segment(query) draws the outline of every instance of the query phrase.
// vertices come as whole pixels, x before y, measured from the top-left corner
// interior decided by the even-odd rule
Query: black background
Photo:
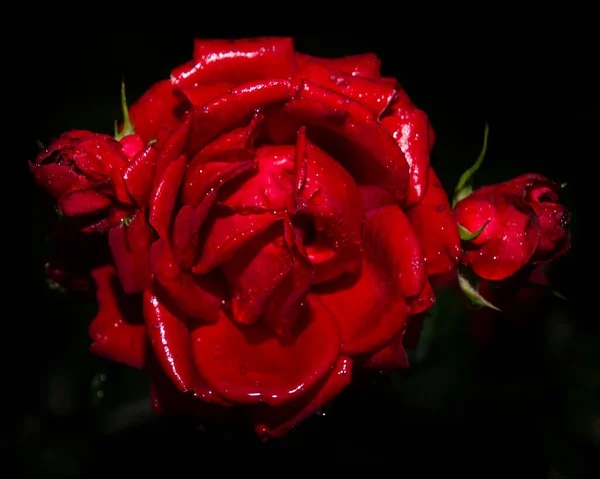
[[[588,86],[591,45],[553,29],[539,33],[530,27],[518,33],[508,25],[493,33],[468,24],[443,29],[420,23],[404,30],[400,24],[373,31],[360,27],[345,28],[347,35],[295,35],[296,50],[316,55],[337,56],[372,51],[382,59],[383,75],[397,77],[416,104],[428,113],[437,137],[432,162],[448,192],[480,151],[485,121],[490,125],[488,155],[476,179],[477,185],[505,180],[526,172],[539,172],[559,182],[568,182],[563,200],[573,212],[573,250],[554,268],[553,283],[570,301],[549,300],[538,317],[519,327],[503,320],[493,341],[481,351],[469,343],[464,315],[453,298],[440,298],[439,324],[445,324],[427,360],[410,371],[364,379],[343,393],[324,416],[308,420],[286,439],[263,445],[247,429],[204,425],[202,431],[189,420],[169,421],[152,417],[147,408],[144,376],[90,355],[86,330],[95,305],[65,298],[46,287],[42,271],[46,256],[44,237],[55,218],[53,210],[28,175],[26,163],[37,155],[36,138],[45,144],[66,130],[77,128],[110,133],[114,119],[119,118],[119,86],[124,76],[130,104],[156,80],[168,77],[171,69],[191,58],[193,37],[237,37],[293,33],[282,23],[276,31],[253,22],[254,28],[233,29],[225,14],[196,21],[181,17],[160,23],[162,5],[154,13],[155,23],[115,18],[97,25],[87,21],[95,12],[78,11],[79,19],[55,18],[26,28],[12,51],[5,104],[16,103],[13,125],[15,152],[4,160],[16,163],[20,177],[17,216],[19,235],[9,234],[30,261],[15,260],[24,278],[4,292],[22,297],[5,321],[18,327],[7,335],[8,372],[18,383],[8,395],[17,403],[6,408],[8,433],[2,447],[29,477],[100,477],[109,474],[225,474],[229,472],[288,475],[297,471],[372,474],[382,470],[397,476],[435,473],[489,476],[523,474],[532,477],[585,477],[585,457],[600,442],[596,351],[600,346],[593,321],[575,311],[581,289],[576,270],[581,220],[575,197],[581,189],[579,174],[594,137],[586,132],[593,119],[594,90]],[[90,385],[98,374],[106,374],[105,397],[99,404]],[[364,473],[354,468],[368,465]]]

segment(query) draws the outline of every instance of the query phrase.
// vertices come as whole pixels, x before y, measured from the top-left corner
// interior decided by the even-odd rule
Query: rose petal
[[[199,255],[195,264],[192,268],[192,272],[196,274],[205,274],[231,258],[236,251],[240,249],[257,236],[268,229],[274,222],[281,218],[280,214],[269,212],[258,214],[232,214],[228,212],[218,211],[218,208],[213,208],[209,214],[200,232],[199,245]]]
[[[180,88],[181,92],[185,95],[193,107],[200,107],[213,100],[225,94],[229,93],[230,90],[236,86],[236,83],[226,82],[218,82],[220,83],[205,84],[201,84],[190,86]]]
[[[367,79],[345,73],[339,70],[326,67],[316,62],[307,62],[297,75],[301,78],[306,79],[328,89],[342,94],[361,104],[370,110],[377,119],[380,116],[395,96],[395,89],[389,84]]]
[[[229,82],[241,83],[256,80],[274,78],[289,78],[295,73],[294,48],[292,38],[280,37],[261,37],[234,40],[204,39],[194,41],[194,60],[174,69],[171,75],[171,82],[177,86],[188,86],[200,83]]]
[[[193,391],[195,396],[207,402],[222,404],[223,400],[213,393],[200,378],[196,372],[194,367],[191,337],[187,325],[174,312],[169,309],[161,299],[159,292],[160,288],[153,280],[148,285],[143,295],[143,310],[147,333],[158,363],[175,387],[181,392]]]
[[[304,304],[305,299],[314,280],[315,275],[313,266],[307,257],[306,251],[302,244],[302,238],[294,230],[288,215],[284,215],[284,239],[293,259],[293,264],[288,273],[278,285],[269,299],[264,311],[264,319],[274,332],[281,336],[286,337],[294,333],[295,326]]]
[[[156,279],[184,312],[193,318],[200,319],[211,322],[217,320],[224,296],[224,286],[216,275],[197,276],[181,271],[173,256],[172,252],[162,238],[152,244],[149,257],[151,270]]]
[[[196,367],[200,374],[217,393],[228,401],[239,403],[265,402],[271,405],[279,405],[296,398],[307,392],[328,374],[337,361],[339,350],[339,330],[333,317],[323,310],[317,311],[309,305],[303,310],[303,316],[300,320],[301,327],[294,338],[285,340],[275,335],[264,322],[260,322],[252,326],[236,325],[224,315],[214,324],[198,328],[193,332]]]
[[[110,207],[112,201],[110,197],[98,189],[94,188],[87,188],[68,192],[59,199],[58,206],[60,210],[64,215],[69,216],[90,215],[101,211]]]
[[[233,89],[228,93],[221,96],[194,110],[194,116],[191,133],[188,141],[187,150],[192,156],[218,135],[248,123],[258,109],[289,100],[294,93],[293,89],[289,80],[279,79],[267,79],[243,84]]]
[[[158,188],[158,183],[162,180],[163,174],[170,164],[174,162],[181,157],[191,129],[193,114],[189,113],[184,117],[182,122],[175,132],[166,139],[163,146],[160,149],[155,161],[154,169],[153,184],[154,188]]]
[[[396,200],[391,192],[387,189],[383,187],[374,185],[359,185],[358,188],[360,192],[365,212],[380,208],[384,206],[396,204]]]
[[[428,274],[433,275],[446,272],[454,268],[461,256],[460,239],[456,222],[453,216],[448,198],[433,168],[429,168],[428,188],[421,202],[405,211],[423,247]]]
[[[216,192],[214,191],[205,196],[199,205],[195,208],[187,205],[183,205],[176,216],[173,228],[172,241],[172,246],[174,255],[177,262],[184,271],[190,270],[196,260],[199,242],[199,232],[213,204],[216,197]]]
[[[255,155],[252,147],[255,131],[260,121],[261,116],[255,116],[249,126],[238,128],[219,136],[199,151],[189,163],[182,190],[182,203],[196,207],[209,192],[217,190],[220,186],[255,167],[254,161]]]
[[[296,401],[279,406],[257,405],[253,417],[256,432],[263,439],[284,437],[298,424],[317,412],[322,406],[331,401],[342,392],[345,387],[351,383],[352,359],[345,357],[340,357],[331,372],[326,379],[312,389],[308,394]]]
[[[378,369],[382,370],[393,369],[403,369],[409,367],[409,363],[407,353],[403,345],[403,341],[404,331],[394,338],[391,342],[375,353],[367,358],[361,365],[366,368],[371,369]]]
[[[509,277],[526,265],[533,255],[538,245],[540,236],[538,219],[531,207],[521,202],[514,202],[511,196],[501,194],[492,196],[470,196],[456,204],[454,213],[458,222],[471,231],[475,224],[473,218],[479,217],[478,212],[482,210],[482,203],[491,205],[494,212],[491,220],[477,239],[479,244],[466,245],[467,250],[463,258],[463,262],[469,265],[478,277],[490,280],[500,280]],[[484,224],[483,220],[478,228]]]
[[[79,181],[85,178],[81,175],[77,174],[72,168],[54,163],[44,164],[29,163],[29,167],[37,184],[55,198],[58,198],[71,189]]]
[[[235,211],[243,213],[260,213],[266,211],[273,211],[287,209],[294,201],[293,191],[294,165],[295,148],[291,146],[262,146],[257,149],[255,160],[257,167],[220,188],[219,203]]]
[[[130,108],[130,117],[136,133],[142,138],[145,144],[153,140],[158,140],[155,146],[160,147],[166,138],[179,127],[183,113],[189,106],[187,99],[177,94],[175,88],[169,80],[162,80],[151,86]]]
[[[123,175],[123,179],[126,187],[129,193],[136,203],[138,207],[145,207],[148,203],[152,189],[154,169],[155,162],[158,155],[158,150],[152,144],[138,153],[126,169]]]
[[[293,255],[287,247],[283,233],[283,224],[279,222],[274,224],[268,231],[249,242],[228,261],[220,266],[227,279],[230,289],[233,320],[243,324],[254,324],[262,315],[268,300],[277,287],[292,269],[294,262]]]
[[[149,222],[161,238],[168,239],[172,220],[173,209],[179,193],[179,189],[185,173],[187,165],[187,159],[186,155],[181,155],[178,159],[170,163],[167,167],[162,177],[156,186],[151,196],[149,218]]]
[[[89,329],[89,334],[93,342],[89,349],[99,356],[137,368],[143,368],[146,361],[146,335],[141,316],[142,305],[140,296],[125,296],[120,287],[114,268],[110,266],[104,266],[94,269],[91,273],[97,288],[98,313],[91,323]]]
[[[144,149],[145,143],[139,135],[131,134],[133,135],[128,135],[120,139],[119,142],[121,144],[122,150],[125,155],[130,161],[133,160],[136,155]]]
[[[308,62],[318,63],[329,68],[337,69],[355,76],[361,77],[374,80],[379,78],[381,62],[379,58],[374,53],[367,53],[335,58],[324,58],[312,56],[300,53],[296,53],[297,62],[300,69],[304,68]]]
[[[363,218],[363,207],[359,191],[353,179],[345,169],[336,161],[309,141],[305,141],[305,153],[297,152],[306,159],[306,178],[296,197],[296,213],[310,218],[313,223],[316,234],[315,241],[306,246],[308,258],[315,267],[315,282],[320,283],[337,277],[346,272],[354,271],[360,267],[361,255],[361,233]]]
[[[436,300],[435,294],[431,284],[429,281],[426,281],[421,291],[418,295],[411,298],[407,299],[407,304],[410,310],[411,316],[417,314],[424,312],[428,310],[435,304]]]
[[[151,274],[149,266],[149,250],[154,237],[154,233],[146,221],[144,210],[138,211],[127,227],[124,225],[110,229],[108,236],[109,245],[118,276],[124,291],[128,294],[143,292]]]
[[[320,87],[305,80],[294,98],[285,105],[282,111],[284,118],[276,118],[280,130],[284,127],[295,135],[301,125],[306,125],[308,138],[332,156],[340,161],[353,177],[363,184],[374,184],[389,187],[399,199],[403,199],[407,192],[409,167],[402,152],[389,132],[377,121],[373,119],[370,111],[348,98]],[[290,141],[279,130],[277,142]]]
[[[387,206],[367,214],[364,227],[364,256],[361,270],[356,274],[348,275],[326,284],[315,287],[309,297],[314,296],[332,313],[340,325],[342,333],[342,354],[354,355],[377,350],[387,343],[403,329],[409,312],[404,296],[419,294],[426,278],[419,254],[419,248],[410,229],[406,225],[403,213],[397,206]]]
[[[160,367],[155,359],[147,369],[150,377],[150,394],[152,409],[155,414],[167,415],[172,414],[198,417],[202,419],[214,421],[219,420],[224,421],[231,417],[235,418],[235,410],[227,407],[231,406],[207,387],[208,386],[198,378],[194,384],[194,392],[182,393],[173,383]]]
[[[404,203],[408,206],[418,204],[424,196],[428,185],[430,159],[428,134],[429,130],[429,123],[427,115],[421,110],[416,109],[401,116],[392,116],[382,119],[381,123],[392,135],[397,142],[405,157],[410,169],[408,195]]]

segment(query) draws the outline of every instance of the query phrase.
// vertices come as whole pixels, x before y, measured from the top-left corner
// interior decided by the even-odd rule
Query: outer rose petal
[[[317,412],[322,406],[335,398],[351,381],[352,359],[345,357],[340,357],[331,372],[326,379],[316,386],[308,393],[298,400],[276,407],[264,405],[257,405],[253,418],[256,424],[255,429],[258,435],[263,439],[283,437],[288,434],[291,429],[301,422]]]
[[[189,86],[202,83],[228,82],[241,83],[257,80],[275,78],[289,78],[295,73],[294,48],[292,38],[268,37],[233,40],[211,40],[203,39],[194,41],[194,60],[187,63],[173,70],[171,77],[172,83],[178,87]]]
[[[303,81],[293,99],[284,106],[279,117],[274,118],[277,128],[269,132],[276,142],[289,142],[291,132],[294,136],[300,127],[305,125],[308,138],[334,158],[342,159],[343,166],[362,184],[374,184],[389,187],[400,200],[407,194],[409,167],[402,152],[389,132],[374,118],[372,113],[360,104],[336,92],[328,90],[308,81]]]
[[[337,69],[332,68],[328,68],[317,62],[308,62],[299,72],[299,77],[308,80],[328,89],[338,92],[360,103],[369,109],[377,119],[382,114],[394,97],[395,93],[393,86],[388,83],[371,80],[345,73]]]
[[[100,212],[110,207],[112,203],[112,199],[99,188],[86,188],[83,189],[71,191],[60,198],[58,204],[60,211],[67,216],[72,216],[89,215]]]
[[[155,162],[158,155],[158,151],[154,145],[150,145],[135,156],[132,161],[123,173],[123,179],[130,196],[131,196],[140,208],[147,206],[152,189],[154,169]]]
[[[310,303],[303,310],[303,315],[299,320],[300,328],[295,337],[288,339],[278,338],[263,321],[251,326],[236,325],[224,315],[215,324],[199,327],[193,333],[196,368],[209,385],[221,396],[230,402],[243,403],[264,402],[271,405],[280,405],[304,394],[328,374],[338,358],[340,342],[339,329],[333,317],[321,309],[314,309]]]
[[[175,89],[169,80],[163,80],[156,83],[147,90],[130,108],[130,117],[136,133],[142,138],[145,144],[154,139],[158,139],[156,146],[160,147],[165,139],[178,128],[184,111],[189,105],[186,98],[177,94]]]
[[[221,404],[225,402],[212,392],[200,378],[195,371],[192,357],[191,338],[186,324],[171,310],[162,301],[159,294],[161,288],[154,282],[150,282],[143,296],[143,310],[147,333],[156,356],[158,364],[178,390],[182,392],[193,391],[195,396],[207,402]]]
[[[482,208],[482,204],[492,205],[493,215],[481,234],[477,239],[478,244],[467,245],[468,249],[463,258],[463,262],[469,265],[477,276],[490,280],[499,280],[504,279],[514,274],[529,262],[539,244],[539,223],[535,214],[531,207],[521,202],[516,202],[509,196],[501,194],[492,196],[486,196],[472,195],[456,204],[454,212],[457,221],[471,231],[476,231],[483,225],[486,220],[482,221],[476,229],[472,229],[481,218],[478,213]]]
[[[399,334],[387,345],[366,359],[366,361],[361,365],[366,368],[379,369],[401,369],[410,367],[407,354],[403,344],[404,331]]]
[[[423,247],[428,274],[433,275],[449,271],[457,264],[461,256],[459,231],[450,206],[448,198],[433,168],[429,168],[428,188],[421,203],[408,209],[406,213]]]
[[[367,53],[335,58],[322,58],[300,53],[296,53],[299,68],[303,69],[308,62],[318,63],[326,67],[336,69],[350,74],[356,76],[374,80],[378,79],[380,70],[381,62],[379,58],[374,53]]]
[[[411,237],[412,232],[401,227],[407,222],[401,220],[404,216],[398,206],[387,206],[367,214],[364,229],[364,257],[360,274],[352,276],[348,275],[320,287],[315,287],[309,297],[315,297],[339,322],[342,333],[342,354],[354,355],[372,351],[382,347],[403,330],[409,311],[404,294],[419,294],[423,287],[426,277],[422,260],[418,262],[420,247]]]
[[[90,350],[99,356],[137,368],[142,368],[146,361],[147,348],[146,335],[141,316],[141,299],[138,295],[132,296],[125,296],[120,287],[114,268],[110,266],[103,266],[92,271],[92,276],[96,283],[99,311],[89,327],[89,334],[93,341]]]
[[[392,116],[382,119],[381,122],[392,135],[397,142],[405,157],[410,169],[409,180],[409,189],[405,204],[409,206],[417,204],[423,199],[428,186],[430,157],[429,156],[429,124],[427,115],[421,110],[416,109],[411,112],[400,116]]]
[[[55,198],[58,198],[68,191],[77,182],[84,179],[83,176],[78,174],[70,168],[66,166],[54,163],[44,164],[29,163],[30,169],[37,184]]]
[[[219,420],[224,422],[230,419],[235,420],[239,414],[238,408],[228,408],[229,404],[219,398],[202,383],[196,383],[196,392],[181,393],[158,365],[156,360],[150,362],[147,368],[150,378],[150,394],[152,410],[157,414],[189,415],[198,417],[202,420],[208,420],[212,421]],[[204,397],[209,397],[211,402],[204,401]]]
[[[137,212],[130,224],[111,228],[108,235],[108,240],[118,276],[125,293],[142,293],[151,275],[148,258],[150,246],[154,238],[154,233],[146,221],[145,212],[142,210]]]

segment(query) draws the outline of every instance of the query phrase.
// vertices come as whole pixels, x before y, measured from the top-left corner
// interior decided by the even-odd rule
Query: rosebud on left
[[[85,231],[96,231],[103,232],[130,216],[134,208],[133,200],[127,189],[123,176],[133,158],[143,146],[141,140],[133,134],[118,141],[107,135],[81,130],[73,130],[62,135],[39,153],[35,161],[30,163],[30,168],[37,183],[54,197],[58,199],[58,208],[65,217],[72,219],[78,230]]]

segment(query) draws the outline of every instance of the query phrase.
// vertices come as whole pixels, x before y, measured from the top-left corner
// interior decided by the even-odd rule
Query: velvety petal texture
[[[245,417],[262,438],[282,436],[334,398],[350,383],[353,368],[395,369],[408,367],[405,334],[414,342],[415,326],[436,300],[429,278],[455,268],[461,253],[458,231],[447,197],[429,162],[435,136],[426,114],[416,107],[396,80],[380,76],[380,60],[372,52],[339,58],[322,58],[296,52],[292,38],[264,37],[235,40],[195,40],[192,59],[149,88],[129,109],[135,134],[120,140],[86,131],[69,132],[41,152],[31,168],[38,183],[57,199],[64,216],[85,218],[84,230],[106,232],[112,261],[94,272],[100,311],[90,327],[94,353],[149,371],[153,406],[157,412],[195,414],[209,418]],[[537,226],[544,225],[549,241],[539,252],[550,255],[551,242],[560,242],[558,213],[542,203],[542,194],[537,195]]]
[[[457,222],[472,233],[485,226],[478,238],[463,242],[465,251],[463,262],[469,265],[479,277],[489,280],[502,280],[516,273],[528,264],[546,263],[562,255],[568,250],[570,243],[570,214],[564,206],[558,203],[558,196],[561,186],[538,174],[525,174],[504,183],[481,187],[464,199],[456,204],[454,214]]]

